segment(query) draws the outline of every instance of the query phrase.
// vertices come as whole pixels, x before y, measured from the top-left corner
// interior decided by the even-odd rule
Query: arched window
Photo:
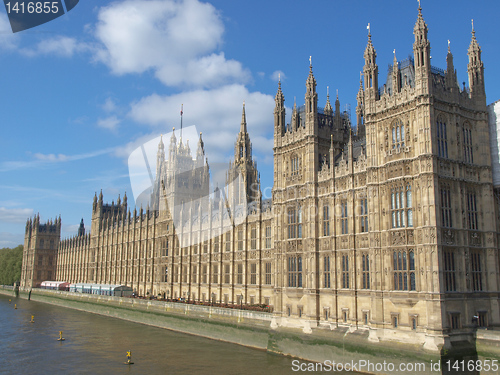
[[[416,290],[415,267],[415,262],[413,249],[408,251],[403,250],[401,251],[394,251],[393,254],[394,285],[394,290]]]
[[[299,159],[298,155],[293,155],[291,158],[291,174],[293,175],[297,175],[299,172],[300,166]]]
[[[413,226],[412,203],[412,194],[411,185],[409,184],[404,187],[402,186],[393,188],[391,192],[391,206],[392,228],[411,227]]]
[[[404,148],[405,146],[405,129],[404,125],[401,120],[397,120],[393,123],[392,128],[392,147],[393,149],[400,148]]]
[[[463,135],[463,147],[464,161],[467,163],[473,163],[473,154],[472,133],[470,125],[468,123],[464,123],[462,131]]]
[[[437,128],[437,134],[438,152],[438,156],[441,157],[448,158],[447,137],[447,129],[445,120],[440,116],[437,120],[436,122]]]

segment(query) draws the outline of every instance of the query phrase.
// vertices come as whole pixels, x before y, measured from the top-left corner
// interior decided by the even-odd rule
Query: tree
[[[20,280],[21,276],[22,260],[23,251],[23,247],[24,246],[20,245],[14,248],[6,248],[0,249],[0,285],[13,285],[13,283]]]

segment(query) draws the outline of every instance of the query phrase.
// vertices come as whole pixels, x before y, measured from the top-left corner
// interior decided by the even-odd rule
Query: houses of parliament
[[[428,30],[420,6],[414,28],[413,55],[399,62],[395,56],[385,84],[379,87],[377,54],[369,31],[355,113],[358,128],[352,133],[349,115],[340,109],[338,96],[332,106],[329,96],[321,109],[312,64],[308,70],[304,106],[294,105],[290,123],[285,120],[285,98],[279,82],[275,98],[274,119],[274,182],[271,200],[262,200],[259,172],[254,161],[244,106],[233,159],[229,164],[225,187],[209,192],[209,166],[204,157],[202,134],[193,154],[178,130],[158,145],[156,175],[148,208],[130,210],[126,196],[105,204],[102,192],[93,198],[90,234],[82,223],[76,237],[60,240],[61,218],[42,224],[38,215],[26,222],[21,287],[30,289],[44,280],[93,283],[126,284],[142,295],[231,304],[270,304],[277,326],[298,327],[306,331],[344,327],[368,332],[369,341],[394,340],[419,344],[430,351],[471,336],[474,326],[500,329],[499,193],[494,189],[483,63],[474,28],[468,51],[468,87],[459,85],[449,46],[444,70],[431,66]]]

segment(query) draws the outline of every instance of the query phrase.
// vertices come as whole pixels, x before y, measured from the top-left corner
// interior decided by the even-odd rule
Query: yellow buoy
[[[34,315],[31,316],[31,321],[29,322],[34,323]]]
[[[131,361],[131,351],[127,351],[127,362],[124,362],[124,364],[129,365],[131,365],[135,363]]]
[[[57,341],[63,341],[66,339],[62,337],[63,331],[59,331],[59,339],[58,337]]]
[[[17,309],[17,305],[16,303],[14,309]]]
[[[9,299],[9,304],[11,304],[11,299]]]

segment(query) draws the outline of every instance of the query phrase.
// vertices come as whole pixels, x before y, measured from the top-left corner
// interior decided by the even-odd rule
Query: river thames
[[[292,374],[298,371],[292,371],[292,358],[270,354],[264,351],[144,325],[23,299],[0,295],[0,373],[14,374],[190,374]],[[133,365],[126,365],[126,352],[131,350]],[[58,341],[59,331],[63,331],[64,342]],[[34,315],[34,323],[29,322]]]

